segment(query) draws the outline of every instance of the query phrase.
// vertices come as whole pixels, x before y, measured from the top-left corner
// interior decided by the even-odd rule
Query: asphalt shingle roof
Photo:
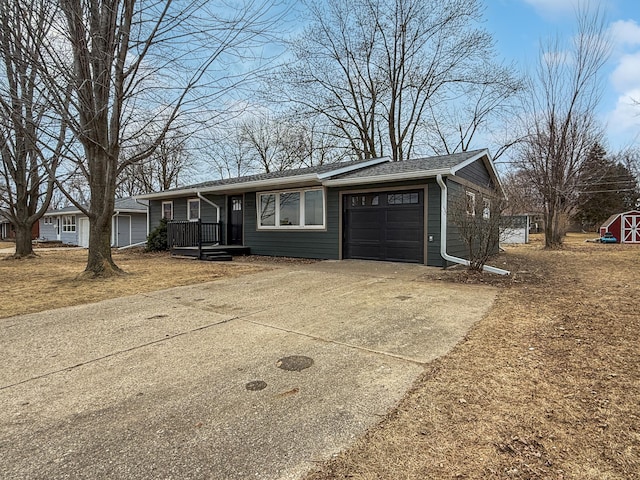
[[[437,170],[452,168],[466,161],[484,151],[485,150],[475,150],[448,155],[428,157],[408,160],[397,162],[389,162],[376,165],[333,177],[334,178],[346,179],[379,176],[403,173]]]
[[[126,197],[128,198],[115,199],[115,211],[122,210],[134,210],[142,212],[146,212],[148,206],[139,204],[133,197]],[[80,211],[76,206],[72,205],[73,206],[64,207],[59,209],[53,210],[46,212],[47,215],[58,214],[71,213],[75,213]],[[145,202],[142,199],[141,202]]]
[[[370,161],[370,160],[361,160],[328,164],[319,166],[288,170],[244,176],[232,178],[215,180],[166,190],[163,192],[172,192],[193,189],[205,189],[211,187],[240,184],[257,181],[306,175],[315,173],[319,174],[346,167],[353,166]]]

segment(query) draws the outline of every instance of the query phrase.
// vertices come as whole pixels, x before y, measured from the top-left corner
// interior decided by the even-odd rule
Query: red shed
[[[610,232],[617,238],[619,243],[640,243],[640,211],[636,210],[630,211],[613,215],[606,220],[600,228],[600,236],[603,236],[606,232]]]

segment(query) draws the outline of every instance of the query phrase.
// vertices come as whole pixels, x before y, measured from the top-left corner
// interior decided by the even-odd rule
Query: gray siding
[[[55,227],[55,223],[56,219],[53,219],[54,224],[45,224],[43,219],[39,219],[40,225],[40,235],[39,237],[45,240],[56,240],[57,236]]]
[[[165,201],[173,201],[173,220],[180,221],[185,221],[188,219],[187,208],[187,200],[197,198],[193,196],[185,197],[173,198]],[[149,203],[149,231],[152,231],[159,223],[162,216],[162,206],[163,200],[151,200]],[[200,215],[203,222],[216,222],[216,210],[212,205],[200,199]],[[206,198],[220,207],[220,218],[224,226],[226,223],[226,195],[202,195]]]
[[[323,259],[337,259],[339,254],[339,192],[335,189],[326,189],[327,219],[326,230],[319,231],[315,230],[267,231],[257,229],[256,193],[245,193],[244,212],[244,245],[251,247],[251,253],[259,255],[280,256]]]
[[[494,183],[483,161],[480,159],[463,168],[455,174],[458,176],[482,187],[489,188],[494,188]]]
[[[460,258],[469,259],[469,248],[458,232],[458,227],[451,221],[451,215],[449,213],[447,225],[447,253]],[[447,180],[448,192],[448,208],[450,212],[455,208],[463,208],[465,192],[469,189],[451,180]],[[475,191],[475,207],[476,215],[482,215],[483,203],[484,197],[482,193]],[[499,250],[498,243],[492,253],[497,254]]]
[[[426,208],[427,210],[426,235],[427,241],[427,259],[426,264],[431,266],[444,267],[444,261],[440,255],[441,237],[441,227],[440,223],[441,217],[441,191],[439,186],[436,181],[429,181],[428,184]],[[433,242],[428,241],[429,235],[433,235]]]

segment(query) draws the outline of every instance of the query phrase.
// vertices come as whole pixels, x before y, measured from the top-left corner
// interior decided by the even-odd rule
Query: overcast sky
[[[640,147],[640,106],[631,105],[631,97],[640,101],[640,0],[601,0],[593,3],[605,8],[614,44],[614,50],[606,70],[607,80],[600,113],[602,121],[606,124],[608,147],[611,152],[630,146]],[[508,61],[515,60],[522,69],[534,64],[539,51],[540,40],[558,33],[568,38],[575,29],[575,7],[578,0],[484,0],[487,7],[485,16],[487,29],[494,35],[499,53]]]

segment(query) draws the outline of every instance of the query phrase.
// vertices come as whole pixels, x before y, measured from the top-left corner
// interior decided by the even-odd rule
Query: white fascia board
[[[450,169],[453,175],[454,174],[459,170],[469,165],[485,156],[490,157],[488,150],[489,149],[484,149],[477,154],[461,163],[456,165]]]
[[[491,157],[488,149],[484,149],[477,154],[461,163],[451,168],[451,171],[454,175],[460,170],[478,160],[486,156],[488,160],[485,164],[488,168],[502,194],[506,199],[506,193],[504,189],[501,181]]]
[[[77,210],[63,211],[58,211],[46,212],[43,216],[43,217],[67,215],[84,215],[81,211],[76,209]]]
[[[346,173],[387,162],[391,162],[391,157],[380,157],[372,159],[357,164],[335,169],[331,171],[320,174],[317,174],[317,178],[321,180]]]
[[[439,174],[444,175],[450,175],[452,170],[448,169],[428,170],[396,173],[394,174],[378,175],[366,177],[337,179],[324,181],[323,185],[328,187],[356,185],[374,183],[383,183],[395,181],[412,180],[424,178],[432,178]]]
[[[278,189],[286,186],[311,183],[318,186],[321,184],[316,173],[303,175],[287,177],[280,177],[262,180],[258,180],[247,182],[230,183],[228,184],[197,188],[190,188],[182,190],[176,190],[147,194],[136,196],[133,198],[140,199],[166,199],[200,194],[215,193],[223,193],[241,191],[271,189]]]

